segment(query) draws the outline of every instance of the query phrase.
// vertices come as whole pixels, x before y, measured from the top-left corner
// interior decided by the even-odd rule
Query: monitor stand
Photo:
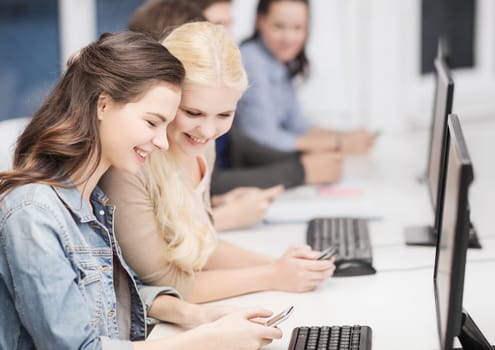
[[[457,350],[491,350],[495,349],[488,341],[484,336],[473,320],[466,311],[463,311],[462,316],[462,323],[461,332],[458,338],[462,346],[462,349],[454,349]]]
[[[415,179],[417,183],[422,184],[426,183],[427,179],[427,175],[426,172],[418,175],[417,175]]]
[[[407,245],[418,246],[436,246],[437,236],[432,226],[410,226],[405,228],[405,236]],[[474,226],[470,222],[468,245],[469,248],[482,249],[481,244]]]

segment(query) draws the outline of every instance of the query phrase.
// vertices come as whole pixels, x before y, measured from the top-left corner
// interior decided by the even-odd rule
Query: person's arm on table
[[[239,168],[222,168],[216,167],[213,172],[211,182],[211,193],[214,195],[221,195],[238,187],[252,187],[267,188],[279,185],[282,185],[285,189],[290,188],[304,184],[304,169],[298,154],[294,154],[293,157],[270,164],[259,166],[243,166]]]
[[[195,350],[199,348],[203,350],[216,350],[222,348],[228,349],[251,350],[258,349],[263,346],[268,344],[274,339],[279,339],[283,336],[281,330],[275,327],[269,327],[250,320],[269,317],[273,313],[267,310],[256,308],[251,308],[242,310],[221,318],[214,322],[205,324],[196,328],[174,336],[160,339],[134,343],[134,350],[161,350],[164,348],[171,350]]]
[[[230,229],[241,228],[247,227],[255,224],[259,222],[264,218],[265,214],[274,198],[283,191],[283,187],[279,185],[266,189],[261,189],[253,187],[240,187],[219,196],[212,196],[214,226],[217,231],[222,231]]]
[[[241,266],[241,258],[245,257],[254,260],[255,252],[250,256],[246,253],[241,254],[241,248],[232,249],[238,254],[226,254],[214,257],[216,270],[204,270],[197,273],[194,286],[189,298],[190,302],[205,302],[253,292],[268,290],[278,290],[296,292],[306,292],[314,289],[333,274],[335,268],[333,260],[316,260],[320,252],[313,251],[307,246],[295,246],[290,248],[279,258],[263,264],[261,259],[267,259],[260,255],[258,264],[240,268],[228,268],[232,260],[237,261],[237,266]]]

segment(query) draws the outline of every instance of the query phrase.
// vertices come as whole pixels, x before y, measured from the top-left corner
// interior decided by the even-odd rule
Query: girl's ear
[[[97,103],[97,116],[98,120],[102,120],[104,115],[105,110],[107,109],[110,102],[111,102],[111,98],[110,97],[107,93],[103,92],[99,95]]]

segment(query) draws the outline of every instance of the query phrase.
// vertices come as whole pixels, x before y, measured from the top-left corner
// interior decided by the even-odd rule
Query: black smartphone
[[[268,326],[274,327],[278,325],[289,317],[293,311],[294,307],[295,306],[290,306],[290,307],[266,321],[265,325]]]
[[[317,259],[318,260],[322,260],[329,259],[333,256],[337,254],[337,249],[335,246],[331,246],[327,248],[326,248]]]

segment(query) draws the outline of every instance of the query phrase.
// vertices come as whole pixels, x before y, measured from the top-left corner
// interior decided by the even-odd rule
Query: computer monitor
[[[464,350],[493,350],[491,346],[467,313],[462,311],[462,303],[466,256],[468,245],[470,211],[469,213],[468,191],[474,177],[472,165],[467,149],[458,117],[451,114],[448,118],[447,139],[446,166],[444,174],[445,180],[445,193],[442,208],[441,229],[437,243],[434,274],[434,285],[438,332],[441,350],[452,350],[455,336],[459,338]]]
[[[405,227],[406,244],[410,245],[425,246],[436,246],[438,233],[441,229],[442,209],[444,190],[444,178],[443,174],[446,164],[446,141],[447,117],[452,111],[454,88],[454,84],[448,64],[449,51],[445,41],[439,40],[438,53],[437,57],[434,61],[435,73],[435,90],[433,110],[433,116],[431,121],[429,149],[426,174],[424,179],[427,185],[429,195],[434,215],[433,225],[419,226]],[[481,244],[474,226],[470,223],[468,247],[472,248],[481,248]]]
[[[452,111],[454,85],[448,65],[442,57],[437,57],[434,62],[436,75],[436,84],[434,110],[430,131],[430,150],[428,158],[426,180],[427,185],[433,209],[441,208],[443,198],[443,173],[445,169],[445,157],[446,151],[444,146],[446,133],[447,117]],[[435,220],[442,220],[440,218]]]
[[[405,227],[406,244],[413,245],[432,246],[436,245],[436,238],[441,220],[441,211],[443,199],[443,174],[445,167],[445,140],[447,116],[451,113],[452,109],[454,90],[454,83],[448,66],[443,56],[441,54],[434,60],[435,74],[435,89],[433,109],[433,115],[430,130],[430,138],[426,176],[425,178],[434,214],[434,225]]]

